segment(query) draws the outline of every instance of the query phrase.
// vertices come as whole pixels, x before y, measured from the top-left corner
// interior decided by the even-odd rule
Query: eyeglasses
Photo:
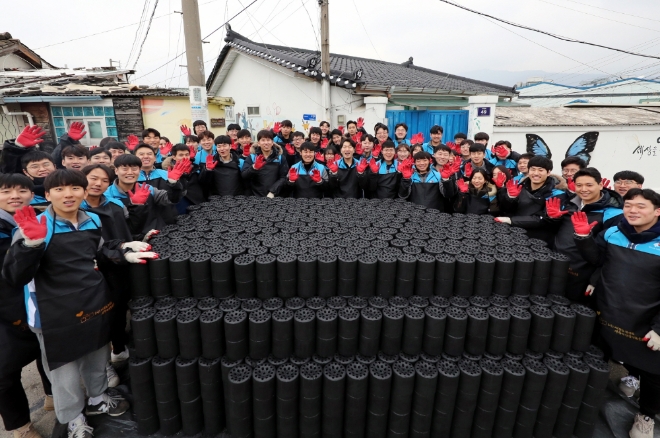
[[[614,185],[629,186],[637,185],[638,184],[636,181],[630,180],[618,180],[614,182]]]

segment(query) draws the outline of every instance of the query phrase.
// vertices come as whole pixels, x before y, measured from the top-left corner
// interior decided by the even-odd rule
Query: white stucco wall
[[[243,127],[252,131],[254,136],[260,130],[272,127],[274,122],[289,119],[294,125],[295,129],[307,133],[310,127],[319,125],[323,118],[323,109],[321,105],[321,86],[320,82],[295,74],[289,69],[283,68],[262,59],[239,53],[234,62],[227,76],[216,92],[215,96],[231,97],[235,100],[234,113],[238,119],[226,120],[227,124],[237,122]],[[346,121],[366,116],[363,96],[353,95],[348,89],[331,86],[331,126],[337,126],[337,116],[344,115]],[[247,106],[260,106],[260,116],[247,116]],[[303,114],[311,114],[316,116],[316,120],[303,121]]]
[[[641,173],[646,179],[644,186],[656,190],[660,189],[660,125],[647,126],[567,127],[501,127],[495,126],[491,144],[499,140],[507,140],[511,142],[514,150],[520,153],[526,153],[526,133],[538,134],[544,140],[551,150],[555,173],[561,173],[560,163],[564,159],[569,146],[581,135],[590,131],[596,131],[600,133],[589,165],[598,169],[604,177],[611,179],[615,172],[622,170],[632,170]]]

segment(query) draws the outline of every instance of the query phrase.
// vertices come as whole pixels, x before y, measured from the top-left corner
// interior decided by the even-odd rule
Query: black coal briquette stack
[[[264,309],[260,309],[250,313],[249,318],[249,354],[252,359],[266,359],[271,351],[271,338],[272,334],[271,327],[271,312]]]
[[[277,257],[273,254],[264,254],[256,256],[255,261],[256,291],[257,297],[263,300],[269,299],[277,296]]]
[[[203,405],[204,427],[205,433],[209,435],[216,435],[222,432],[226,426],[225,419],[225,406],[222,381],[221,362],[221,358],[211,359],[200,358],[198,362],[200,385],[200,391]]]
[[[147,264],[149,268],[149,280],[152,296],[159,298],[166,297],[171,295],[170,283],[169,260],[169,255],[166,255],[161,252],[158,259],[149,260]]]
[[[296,296],[297,287],[297,256],[290,253],[284,253],[277,256],[277,292],[279,297],[285,299]]]
[[[344,421],[343,432],[345,437],[349,438],[356,437],[354,438],[363,437],[365,431],[368,394],[369,369],[367,365],[357,362],[353,362],[346,366],[346,383],[344,409]]]
[[[194,297],[199,299],[212,296],[211,271],[211,264],[210,266],[211,254],[199,253],[197,254],[192,254],[190,258],[190,271],[192,283],[192,294]]]
[[[177,321],[178,311],[173,305],[172,307],[158,311],[154,317],[154,327],[156,339],[158,355],[162,358],[176,358],[179,354],[179,348],[177,326]]]
[[[225,345],[224,326],[223,319],[224,313],[219,309],[214,308],[203,312],[200,317],[200,328],[202,347],[202,356],[207,359],[214,359],[222,357],[224,353]]]
[[[299,371],[298,366],[291,363],[288,363],[281,366],[277,369],[277,399],[275,403],[277,415],[277,436],[298,436],[298,430],[299,380]]]
[[[228,383],[226,387],[227,402],[226,405],[228,431],[233,438],[247,438],[253,436],[252,400],[252,369],[249,365],[243,364],[233,366],[228,375]]]
[[[176,371],[175,358],[166,358],[154,357],[151,363],[155,396],[156,396],[158,414],[160,423],[160,433],[165,436],[169,436],[175,434],[181,430],[182,424],[179,402],[177,392]]]
[[[315,352],[316,330],[316,315],[313,310],[306,308],[302,308],[295,311],[294,316],[294,353],[297,357],[304,358],[311,358]]]
[[[254,438],[272,438],[276,437],[276,427],[277,423],[276,408],[276,370],[274,366],[266,362],[253,369],[252,378],[253,421]]]
[[[451,437],[456,438],[470,436],[473,423],[474,412],[478,401],[480,383],[482,372],[478,362],[466,359],[461,359],[458,363],[460,374],[459,383],[452,423],[451,433]]]
[[[300,387],[299,410],[299,432],[301,437],[306,438],[316,438],[320,436],[321,432],[322,389],[323,387],[323,369],[321,365],[315,362],[308,362],[300,367],[300,374],[299,383]]]
[[[380,344],[381,330],[383,320],[383,316],[380,310],[371,307],[367,307],[361,310],[360,326],[359,331],[359,351],[362,356],[376,356],[378,352]]]
[[[131,319],[131,325],[133,332],[133,338],[137,357],[146,359],[157,355],[158,351],[157,340],[154,325],[154,317],[158,311],[153,307],[147,307],[132,314]]]
[[[592,436],[595,428],[595,424],[598,417],[599,409],[602,403],[603,395],[609,379],[609,368],[607,363],[600,359],[590,356],[585,356],[584,361],[590,370],[587,384],[580,407],[576,424],[573,433],[577,438],[587,438]]]
[[[338,289],[338,295],[344,297],[356,296],[358,256],[351,254],[341,254],[338,258],[338,270],[337,275],[338,279],[337,283]]]
[[[316,311],[316,352],[320,357],[331,358],[337,352],[338,338],[338,314],[336,310],[324,307]]]
[[[180,356],[176,360],[177,391],[181,409],[182,428],[185,435],[194,435],[202,431],[204,426],[203,408],[199,377],[198,362],[197,358],[191,359],[186,359]]]
[[[503,378],[503,369],[501,363],[495,360],[484,358],[479,361],[481,368],[482,374],[476,410],[475,409],[474,423],[471,436],[475,438],[491,438],[497,412],[497,408],[500,395]]]
[[[569,307],[557,305],[553,305],[551,309],[555,316],[554,321],[551,345],[551,348],[555,351],[563,353],[567,353],[571,349],[573,333],[576,320],[576,312]]]
[[[325,437],[336,437],[342,435],[344,422],[343,420],[345,392],[346,372],[345,366],[335,362],[332,362],[324,366],[323,373],[323,383],[322,424],[322,435]]]
[[[433,409],[433,414],[431,432],[431,436],[445,437],[450,435],[456,397],[458,389],[460,373],[457,363],[442,358],[437,364],[438,378]]]
[[[190,268],[189,262],[190,258],[190,253],[186,252],[176,253],[171,255],[169,259],[170,285],[173,296],[179,298],[183,298],[191,296],[192,292]]]
[[[358,354],[359,338],[360,313],[357,309],[350,307],[342,307],[338,312],[338,324],[337,351],[340,355],[349,357]]]
[[[435,363],[420,361],[415,364],[415,382],[411,415],[410,432],[410,437],[429,437],[432,425],[434,400],[438,379],[438,371]]]
[[[212,290],[213,296],[220,299],[229,298],[235,294],[235,285],[234,276],[233,257],[227,253],[219,253],[221,254],[216,254],[211,257],[211,270]]]
[[[501,390],[493,432],[493,438],[510,438],[513,434],[518,409],[526,374],[525,367],[518,361],[511,359],[504,359],[501,363],[503,370],[503,376]]]
[[[467,327],[467,314],[464,310],[457,307],[450,307],[446,310],[447,320],[445,329],[444,346],[444,351],[451,356],[461,356],[464,350],[465,338]]]
[[[543,363],[537,360],[527,357],[523,359],[522,363],[525,368],[525,380],[516,418],[516,424],[514,428],[514,436],[532,438],[538,410],[540,405],[548,374],[548,369]]]
[[[446,312],[440,307],[430,306],[425,309],[425,322],[423,344],[423,350],[427,355],[438,356],[442,354],[443,348],[446,320]]]
[[[132,406],[134,411],[137,425],[139,435],[150,435],[156,433],[160,427],[158,412],[151,365],[152,358],[139,359],[134,357],[129,359],[129,370],[131,381],[131,392],[133,396]]]
[[[590,345],[592,336],[596,321],[596,312],[592,309],[586,306],[579,304],[574,304],[569,307],[574,311],[576,316],[572,340],[571,349],[579,351],[587,351]]]
[[[318,256],[317,261],[317,270],[318,268],[317,279],[318,295],[321,297],[328,298],[337,295],[337,265],[338,263],[336,255],[324,253]]]
[[[472,306],[466,310],[468,318],[467,328],[466,332],[465,351],[473,355],[483,355],[486,349],[487,337],[489,314],[484,308]]]
[[[507,351],[513,354],[523,354],[527,346],[529,333],[531,322],[531,314],[526,310],[520,307],[512,307],[508,309],[510,315],[509,332],[507,346]]]
[[[561,404],[563,396],[569,377],[569,368],[559,359],[547,356],[542,360],[548,370],[548,375],[537,416],[533,434],[537,438],[551,438],[553,430]]]
[[[390,399],[392,378],[392,370],[391,365],[381,361],[377,361],[369,365],[369,380],[367,405],[366,438],[381,438],[387,435],[388,425],[388,415],[390,403]]]
[[[554,320],[554,314],[549,308],[536,305],[532,305],[529,310],[531,317],[530,333],[528,341],[529,349],[539,353],[546,353],[550,348],[553,329],[552,331]]]
[[[224,323],[226,355],[230,361],[234,361],[241,360],[249,355],[249,325],[247,312],[240,310],[235,310],[225,314]]]

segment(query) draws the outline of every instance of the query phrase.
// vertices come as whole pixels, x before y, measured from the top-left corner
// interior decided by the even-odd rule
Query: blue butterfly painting
[[[566,157],[572,156],[576,156],[582,159],[588,166],[591,158],[591,152],[593,152],[600,132],[586,132],[577,138],[569,147],[566,152]],[[527,144],[527,153],[541,156],[545,156],[550,159],[553,157],[550,149],[546,142],[539,136],[535,134],[526,134]]]

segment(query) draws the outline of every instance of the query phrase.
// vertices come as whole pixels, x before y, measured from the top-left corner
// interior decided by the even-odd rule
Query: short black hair
[[[58,169],[46,177],[44,183],[44,188],[45,192],[49,192],[53,188],[67,186],[77,186],[86,189],[88,185],[88,182],[85,174],[79,170],[71,169]]]
[[[119,149],[125,152],[127,148],[123,143],[116,141],[111,141],[105,144],[105,148],[106,150],[115,149]]]
[[[624,201],[631,200],[638,196],[641,196],[645,199],[651,201],[651,202],[655,209],[660,208],[660,195],[656,192],[650,189],[632,188],[624,195],[623,199]]]
[[[184,137],[184,142],[186,142],[190,141],[196,143],[200,142],[199,141],[199,139],[197,135],[192,135],[192,134]]]
[[[350,138],[346,138],[346,137],[342,139],[341,146],[343,147],[344,144],[348,142],[355,150],[356,146],[356,143]]]
[[[398,129],[398,127],[403,127],[406,131],[407,133],[408,129],[408,125],[406,123],[402,122],[395,124],[394,130]]]
[[[478,143],[473,143],[475,144],[470,145],[470,153],[475,152],[481,152],[485,153],[486,151],[486,146],[482,144]]]
[[[0,189],[18,187],[34,191],[34,185],[33,181],[24,174],[16,173],[9,173],[7,174],[0,174]]]
[[[348,127],[348,126],[352,124],[356,126],[357,128],[357,122],[352,120],[349,120],[346,124],[347,129]]]
[[[176,156],[176,153],[179,151],[185,151],[190,152],[190,149],[184,144],[179,143],[175,145],[174,145],[171,150],[171,154],[172,156]]]
[[[227,135],[220,135],[215,138],[214,142],[216,145],[223,144],[231,144],[231,138]]]
[[[434,153],[441,150],[442,151],[444,151],[450,153],[452,152],[452,149],[448,147],[448,146],[444,144],[440,144],[435,150]]]
[[[104,137],[99,143],[99,147],[104,148],[105,148],[108,143],[110,142],[117,141],[115,137]]]
[[[95,163],[84,167],[81,171],[86,175],[90,175],[88,174],[92,171],[96,169],[100,169],[104,171],[107,175],[111,183],[113,182],[116,177],[116,176],[113,170],[109,167],[105,165],[99,163]]]
[[[328,128],[330,127],[330,123],[326,121],[321,121],[319,125],[319,127],[324,125],[324,124],[328,126]]]
[[[309,138],[311,138],[311,135],[314,134],[322,135],[322,131],[320,127],[311,127],[309,131]]]
[[[202,120],[197,120],[193,122],[193,128],[197,127],[198,126],[202,125],[206,127],[208,126],[206,122]]]
[[[459,138],[463,139],[467,139],[467,135],[464,133],[460,132],[454,135],[454,140],[458,139]]]
[[[78,144],[74,145],[67,146],[62,149],[61,156],[63,160],[66,156],[86,157],[88,160],[90,157],[90,153],[88,148],[81,145]]]
[[[336,135],[343,136],[343,133],[338,129],[333,129],[330,133],[331,137],[332,136]]]
[[[576,181],[578,177],[587,176],[589,176],[593,178],[596,182],[600,184],[602,181],[602,177],[600,173],[597,169],[592,167],[588,167],[588,168],[581,169],[575,173],[572,177],[573,181]]]
[[[620,171],[614,174],[613,181],[622,180],[630,180],[634,181],[639,184],[643,184],[645,180],[641,174],[637,172],[628,170],[623,170],[625,171]]]
[[[387,140],[383,142],[381,146],[381,150],[387,148],[391,148],[396,149],[396,147],[392,141],[388,140]]]
[[[561,167],[562,169],[568,165],[573,164],[574,164],[578,165],[580,169],[585,169],[587,166],[584,160],[583,161],[580,157],[574,156],[570,156],[566,158],[561,162]]]
[[[519,160],[522,159],[528,159],[528,160],[535,156],[534,154],[528,153],[524,153],[519,156]]]
[[[339,153],[337,150],[337,149],[333,144],[329,144],[323,151],[324,156],[329,151],[333,152],[335,155]]]
[[[484,132],[477,132],[474,137],[474,141],[484,140],[489,141],[489,137],[490,138],[488,134]]]
[[[27,169],[28,164],[34,162],[38,162],[46,159],[47,160],[54,164],[54,161],[51,155],[45,152],[39,150],[35,150],[27,153],[21,158],[21,163],[22,169]]]
[[[503,145],[507,147],[510,151],[512,148],[512,146],[510,142],[506,140],[499,140],[499,141],[495,143],[495,146]]]
[[[474,141],[467,139],[463,140],[460,144],[460,146],[464,146],[462,145],[467,144],[470,146],[474,145]]]
[[[160,138],[160,140],[164,140],[166,143],[170,143],[170,141],[168,137],[163,136],[163,137]]]
[[[112,158],[112,154],[107,150],[103,148],[99,147],[91,150],[89,156],[90,154],[90,158],[93,156],[100,154],[106,154],[111,160]]]
[[[300,146],[300,150],[309,150],[314,151],[316,150],[316,146],[314,143],[310,142],[305,142]]]
[[[142,138],[148,137],[150,133],[151,134],[155,134],[153,135],[160,138],[161,136],[159,131],[153,128],[148,128],[142,131]]]
[[[389,128],[384,124],[380,122],[378,122],[374,127],[374,131],[377,135],[377,133],[379,129],[383,129],[387,132],[389,133]]]
[[[155,155],[156,153],[156,152],[153,147],[145,143],[141,142],[133,149],[132,154],[134,154],[135,155],[139,149],[144,148],[149,148]]]
[[[250,137],[251,140],[252,138],[252,136],[250,131],[246,129],[241,129],[237,134],[237,138],[240,139],[244,137]]]
[[[258,132],[257,137],[257,141],[258,141],[263,138],[267,138],[273,140],[274,136],[272,132],[269,130],[262,130]]]
[[[233,124],[229,124],[227,128],[227,131],[233,130],[237,130],[237,131],[241,129],[240,125],[239,125],[235,123],[231,123]]]
[[[292,139],[293,138],[299,137],[304,138],[304,133],[299,131],[295,131],[292,135]]]
[[[433,134],[439,133],[443,134],[444,132],[443,126],[435,125],[430,128],[430,133]]]
[[[553,164],[551,160],[544,156],[535,156],[529,159],[528,166],[529,170],[533,167],[538,167],[546,169],[549,173],[553,168]]]
[[[215,137],[215,135],[210,131],[206,130],[198,134],[198,139],[200,140],[203,138],[207,138],[214,139]]]
[[[287,119],[280,122],[280,126],[283,127],[293,128],[293,125],[291,121]]]
[[[363,141],[367,140],[372,143],[375,143],[376,139],[375,137],[369,134],[363,134],[360,136],[360,140]]]
[[[122,166],[132,167],[136,167],[141,168],[142,166],[142,162],[139,158],[134,155],[130,154],[125,154],[118,156],[115,160],[113,164],[116,169]]]
[[[432,159],[431,155],[428,152],[422,151],[415,153],[413,157],[415,161],[416,160],[425,159],[430,160]]]

